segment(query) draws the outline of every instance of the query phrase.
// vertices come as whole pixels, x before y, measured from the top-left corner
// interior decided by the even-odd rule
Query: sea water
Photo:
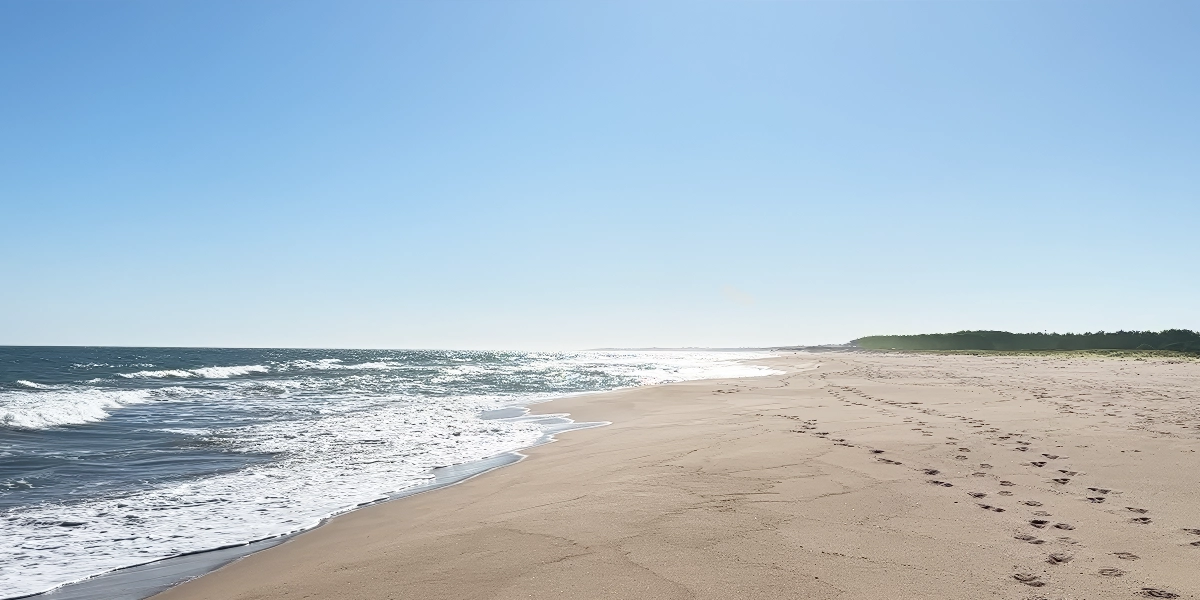
[[[0,347],[0,599],[29,595],[125,567],[280,536],[315,526],[324,518],[429,481],[432,469],[474,461],[530,446],[544,437],[551,426],[538,420],[484,419],[485,413],[566,395],[693,379],[764,375],[771,370],[740,361],[767,355],[743,352],[641,351],[542,352]]]

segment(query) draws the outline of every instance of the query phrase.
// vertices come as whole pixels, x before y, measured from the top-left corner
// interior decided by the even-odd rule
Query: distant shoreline
[[[1200,353],[1200,332],[1184,329],[1170,329],[1161,331],[1130,331],[1074,333],[1017,333],[983,330],[928,334],[868,336],[851,341],[854,346],[875,350],[941,350],[1052,351],[1096,350],[1156,350]]]

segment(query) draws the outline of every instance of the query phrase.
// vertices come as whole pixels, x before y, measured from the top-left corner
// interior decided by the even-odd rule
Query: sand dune
[[[528,460],[446,489],[358,511],[156,597],[162,600],[312,598],[721,598],[901,599],[906,598],[1196,598],[1200,579],[1200,361],[1059,355],[1042,357],[796,352],[767,361],[785,374],[754,379],[690,382],[561,400],[538,407],[543,412],[570,412],[575,420],[612,420],[609,427],[566,433],[556,443],[531,450]]]

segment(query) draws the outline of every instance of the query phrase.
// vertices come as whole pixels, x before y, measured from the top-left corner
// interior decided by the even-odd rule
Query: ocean
[[[313,527],[325,518],[430,482],[438,469],[494,457],[539,443],[570,420],[527,416],[516,407],[569,395],[685,380],[763,375],[772,371],[743,361],[768,355],[748,352],[664,351],[511,352],[455,351],[35,347],[0,347],[0,586],[0,598],[24,597],[127,567],[282,536]]]

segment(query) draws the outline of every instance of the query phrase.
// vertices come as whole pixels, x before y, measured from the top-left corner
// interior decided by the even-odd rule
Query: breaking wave
[[[244,365],[242,366],[222,366],[206,367],[187,370],[179,369],[157,370],[150,370],[118,374],[120,377],[130,379],[194,378],[223,379],[255,373],[266,373],[270,371],[268,367],[261,365]]]
[[[151,400],[154,392],[150,390],[103,390],[82,388],[31,392],[17,391],[0,394],[0,425],[10,428],[23,429],[42,429],[59,426],[81,424],[103,420],[109,416],[110,410]]]

